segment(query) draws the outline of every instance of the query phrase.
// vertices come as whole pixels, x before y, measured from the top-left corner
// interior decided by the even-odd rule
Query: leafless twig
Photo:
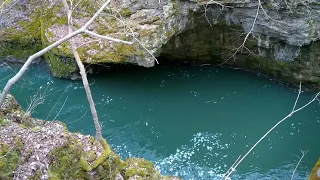
[[[210,0],[210,1],[206,3],[203,5],[204,9],[204,15],[209,25],[212,27],[212,25],[210,21],[207,16],[207,13],[208,5],[213,4],[215,4],[219,6],[221,10],[225,8],[225,7],[232,8],[234,7],[230,6],[227,6],[223,4],[224,3],[218,1]]]
[[[99,15],[109,4],[111,0],[107,0],[100,8],[91,18],[91,19],[86,22],[84,26],[83,26],[79,29],[73,32],[68,34],[68,35],[53,43],[47,47],[36,53],[30,56],[29,57],[28,59],[24,64],[16,75],[9,80],[8,81],[0,95],[0,106],[2,105],[5,99],[11,88],[16,82],[20,80],[29,67],[35,59],[41,56],[46,53],[52,49],[65,42],[77,35],[80,34],[85,33],[89,33],[88,29],[89,25],[93,23],[93,22]],[[70,22],[71,14],[71,12],[69,16],[68,14],[68,22]],[[101,38],[109,39],[109,37],[107,37],[101,36]],[[129,44],[132,42],[126,42]],[[95,34],[90,34],[93,35],[97,35]]]
[[[240,160],[236,162],[232,169],[234,169],[233,171],[227,172],[225,173],[228,175],[224,176],[224,179],[227,179],[232,173],[239,165],[250,153],[264,138],[280,124],[289,118],[295,113],[303,109],[309,105],[316,100],[317,100],[317,98],[320,94],[320,92],[319,92],[315,94],[315,95],[309,102],[305,104],[301,107],[297,109],[295,108],[285,117],[279,121],[263,135],[248,151]],[[295,107],[299,99],[301,91],[301,87],[300,86],[299,88],[299,92],[296,99],[294,106]],[[301,82],[300,85],[301,86]]]
[[[9,152],[16,146],[13,146],[6,152],[7,153],[2,156],[0,156],[0,158],[3,158],[9,154]]]
[[[291,177],[291,180],[293,180],[295,173],[299,165],[304,157],[308,152],[306,149],[306,151],[300,150],[302,155],[301,156],[300,158],[298,155],[299,160],[296,166],[295,167],[295,168]]]
[[[45,88],[45,89],[43,93],[41,93],[38,91],[35,95],[30,98],[30,102],[28,106],[26,111],[25,116],[30,116],[32,114],[36,107],[44,103],[45,99],[48,95],[48,92],[47,92],[49,85]]]
[[[57,118],[64,107],[66,102],[68,98],[68,96],[67,96],[63,104],[58,112],[54,118],[53,121],[57,120],[55,119]]]
[[[141,40],[139,40],[135,37],[134,32],[130,26],[125,23],[122,19],[122,18],[121,14],[116,10],[114,9],[112,10],[116,11],[117,15],[121,18],[118,18],[118,17],[114,15],[109,15],[112,17],[113,17],[123,24],[123,25],[129,29],[131,33],[130,34],[135,40],[136,41],[137,41],[142,48],[146,50],[144,51],[147,51],[149,55],[151,55],[158,65],[159,63],[156,57],[146,48],[144,44],[139,41]]]
[[[232,58],[235,59],[235,55],[236,56],[238,52],[243,50],[247,41],[249,37],[249,34],[250,36],[253,32],[258,16],[259,15],[260,5],[258,5],[257,8],[255,17],[250,30],[248,31],[250,32],[247,32],[245,37],[242,43],[239,47],[234,50],[232,51],[234,51],[230,57],[228,58],[222,63],[219,65],[224,65],[226,62]]]
[[[47,116],[46,120],[48,120],[48,119],[52,112],[55,107],[60,100],[61,98],[64,94],[64,93],[68,91],[69,87],[71,87],[71,82],[67,87],[66,89],[65,87],[65,89],[58,99],[52,107],[50,111]]]

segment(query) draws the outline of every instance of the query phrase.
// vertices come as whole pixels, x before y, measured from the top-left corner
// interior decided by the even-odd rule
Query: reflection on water
[[[243,154],[271,127],[291,111],[296,97],[297,92],[282,85],[249,73],[227,69],[208,67],[181,67],[127,68],[90,78],[90,83],[105,137],[116,151],[124,158],[135,156],[146,158],[154,162],[157,168],[164,174],[181,176],[186,179],[220,179],[225,171],[229,168],[238,157]],[[318,158],[320,151],[320,146],[314,138],[318,136],[320,122],[317,102],[299,112],[282,124],[261,143],[247,158],[239,167],[232,177],[236,179],[290,179],[293,171],[299,159],[300,150],[309,150],[298,168],[295,179],[305,179]],[[53,78],[37,64],[29,72],[14,88],[12,92],[21,104],[26,108],[33,95],[46,92],[47,96],[45,103],[37,107],[33,114],[37,117],[49,120],[56,119],[64,121],[71,131],[77,131],[87,134],[94,135],[94,127],[83,87],[80,81],[70,81]],[[1,68],[0,73],[0,87],[15,73],[10,69]],[[298,107],[311,100],[312,93],[302,93]]]

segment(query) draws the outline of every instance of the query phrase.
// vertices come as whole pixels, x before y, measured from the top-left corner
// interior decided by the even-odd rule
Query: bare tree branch
[[[7,3],[8,0],[5,0],[0,6],[0,11],[6,2]]]
[[[225,8],[225,7],[232,8],[234,7],[230,6],[227,6],[223,4],[224,3],[218,1],[210,0],[210,1],[203,5],[204,9],[204,15],[209,25],[212,27],[212,25],[210,21],[207,16],[207,11],[208,5],[212,4],[216,4],[216,5],[220,6],[220,8],[221,10]]]
[[[90,107],[90,108],[95,126],[96,132],[96,136],[98,140],[102,140],[103,137],[102,136],[101,127],[98,119],[98,115],[96,110],[94,101],[92,95],[91,91],[87,77],[86,71],[84,66],[81,60],[74,42],[71,38],[70,40],[72,51],[74,56],[77,64],[79,68],[81,77]],[[69,34],[73,33],[72,27],[73,29],[72,16],[72,6],[70,9],[69,6],[67,4],[66,0],[62,0],[64,6],[67,12],[68,20],[68,28]],[[92,35],[90,31],[84,30],[84,32],[86,32]],[[94,36],[100,36],[99,34],[93,33]]]
[[[129,29],[131,33],[130,33],[131,35],[139,44],[141,46],[147,51],[149,55],[151,55],[158,65],[159,63],[157,59],[145,46],[146,45],[142,45],[144,44],[142,43],[135,37],[134,32],[131,27],[126,24],[122,19],[122,17],[120,13],[116,10],[113,11],[116,11],[117,15],[121,16],[120,17],[119,19],[117,16],[111,15],[113,17],[123,24],[123,25]]]
[[[43,93],[39,93],[41,92],[39,90],[35,95],[30,98],[30,102],[26,110],[25,116],[28,117],[26,116],[31,116],[31,115],[37,106],[38,106],[44,103],[45,99],[48,95],[47,91],[49,86],[47,86]]]
[[[302,155],[301,156],[300,158],[298,155],[299,160],[296,166],[295,167],[295,168],[291,177],[291,180],[295,179],[294,178],[295,173],[299,165],[304,157],[308,152],[307,150],[305,151],[300,150]]]
[[[98,34],[87,30],[83,31],[89,35],[99,38],[112,41],[120,43],[129,44],[127,45],[131,45],[134,43],[132,42],[124,41],[119,39],[111,38],[113,37],[103,36]]]
[[[18,73],[8,81],[6,85],[1,93],[0,98],[0,106],[2,105],[4,101],[12,86],[18,81],[19,81],[24,74],[28,69],[31,64],[35,59],[40,57],[47,52],[61,44],[66,41],[79,34],[84,33],[84,32],[89,26],[98,16],[110,2],[112,0],[107,0],[101,7],[94,15],[84,26],[70,34],[64,37],[52,44],[38,52],[30,56],[28,59],[20,69]]]
[[[0,159],[6,157],[15,146],[13,146],[6,152],[7,153],[2,156],[0,156]]]
[[[52,107],[46,118],[47,121],[52,112],[55,107],[61,98],[64,94],[64,93],[68,91],[69,87],[71,87],[71,82],[67,87],[66,89],[65,87],[65,89],[58,99]]]
[[[68,95],[65,100],[60,109],[54,118],[53,121],[57,120],[55,119],[57,118],[64,107],[66,102],[68,98]]]
[[[235,59],[236,56],[239,51],[242,51],[245,46],[245,44],[247,41],[249,37],[249,34],[250,36],[253,32],[258,16],[259,15],[260,5],[258,5],[257,8],[255,17],[253,22],[251,28],[247,34],[246,32],[246,35],[242,43],[239,47],[235,49],[231,56],[224,61],[224,62],[219,65],[222,65],[226,63],[226,62],[232,58]]]
[[[297,109],[294,108],[288,115],[279,121],[263,135],[248,151],[240,160],[235,163],[235,165],[231,168],[229,169],[233,169],[231,171],[224,173],[226,174],[223,178],[223,179],[227,179],[234,171],[238,166],[250,153],[264,138],[280,124],[289,118],[295,113],[303,109],[309,105],[316,100],[317,100],[317,98],[320,94],[320,92],[318,92],[310,101],[301,107]],[[295,107],[299,99],[301,91],[301,87],[300,86],[299,89],[300,90],[297,96],[294,106]],[[300,85],[301,86],[301,82]]]

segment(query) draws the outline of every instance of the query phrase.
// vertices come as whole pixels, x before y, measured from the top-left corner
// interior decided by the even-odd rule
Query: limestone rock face
[[[219,1],[196,0],[112,0],[108,7],[88,29],[99,34],[134,42],[132,46],[94,38],[83,34],[76,37],[76,44],[82,60],[85,64],[128,63],[151,68],[156,62],[154,57],[163,56],[170,60],[180,60],[201,63],[220,64],[239,67],[257,71],[261,71],[278,78],[291,82],[303,81],[317,86],[320,79],[319,59],[320,15],[320,4],[317,0],[299,1],[265,0],[261,4],[255,0],[225,0]],[[42,46],[46,46],[65,36],[67,32],[67,22],[66,13],[59,0],[43,1],[34,1],[14,0],[4,8],[6,13],[0,13],[1,39],[1,45],[6,47],[0,56],[22,55],[16,51],[26,49],[30,50],[23,53],[24,57],[42,47],[33,46],[41,41]],[[78,70],[73,60],[70,44],[66,42],[45,55],[45,58],[56,76],[69,78]],[[77,7],[73,14],[75,29],[81,27],[95,12],[102,5],[102,1],[83,0]],[[251,32],[244,44],[244,48],[240,48],[248,32]],[[18,47],[15,52],[13,47]],[[11,8],[9,12],[6,8]]]

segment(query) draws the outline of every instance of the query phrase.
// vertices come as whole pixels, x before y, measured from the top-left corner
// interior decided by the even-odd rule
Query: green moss
[[[68,132],[68,128],[66,124],[60,121],[58,121],[60,125],[62,125],[64,128],[64,132],[67,133]]]
[[[56,148],[49,153],[50,164],[49,169],[49,179],[65,179],[69,178],[74,179],[88,179],[88,172],[93,170],[101,166],[99,170],[104,169],[96,175],[98,179],[103,177],[107,174],[111,173],[115,178],[116,173],[118,173],[123,166],[123,162],[121,161],[119,156],[112,152],[107,142],[103,139],[101,143],[104,148],[104,153],[96,160],[96,154],[92,151],[87,154],[82,151],[82,144],[72,137],[68,137],[68,141],[66,141],[64,146]],[[94,161],[92,166],[89,165],[85,157]],[[105,167],[112,167],[112,171],[109,170]]]
[[[0,179],[3,180],[8,180],[13,178],[13,173],[17,167],[18,167],[21,154],[23,150],[24,145],[23,144],[20,137],[16,137],[14,147],[9,149],[7,145],[3,143],[0,143],[0,156],[1,154],[0,161]]]
[[[73,15],[75,16],[73,17],[89,17],[93,16],[94,13],[98,10],[97,7],[97,3],[92,3],[92,0],[82,0],[77,9],[79,10],[79,13],[75,12]],[[100,7],[99,4],[98,7]],[[107,9],[104,10],[107,11]]]
[[[95,142],[95,138],[92,136],[90,136],[90,140],[92,144],[93,143]]]
[[[179,5],[177,0],[172,0],[173,7],[174,13],[175,17],[176,16],[181,13],[179,9]]]
[[[85,170],[86,171],[91,171],[92,169],[86,160],[82,155],[80,158],[80,165],[81,169]]]
[[[9,120],[5,117],[0,117],[0,126],[7,126],[9,124]]]
[[[312,170],[312,171],[309,177],[309,180],[318,180],[319,179],[317,173],[320,167],[320,158],[316,163],[313,169]]]
[[[157,16],[156,15],[153,19],[154,22],[159,20],[161,19]]]
[[[83,153],[80,147],[76,144],[74,140],[70,139],[69,139],[64,146],[55,148],[54,150],[49,153],[49,157],[50,163],[48,174],[49,175],[49,179],[53,180],[60,179],[88,179],[89,177],[87,171],[89,166],[82,156]]]
[[[25,125],[20,123],[16,123],[17,125],[23,129],[28,129],[28,126]]]
[[[40,130],[40,126],[35,126],[33,129],[33,131],[37,131],[36,132]]]
[[[113,152],[112,152],[108,155],[107,159],[96,168],[96,174],[94,177],[94,179],[115,179],[116,175],[124,168],[125,164],[120,158],[120,156]]]
[[[105,149],[103,154],[100,156],[99,156],[97,160],[93,163],[92,168],[93,169],[97,168],[97,167],[106,161],[109,156],[111,152],[111,149]]]
[[[7,144],[3,143],[5,142],[0,142],[0,156],[1,156],[5,155],[8,151],[8,147]]]
[[[96,160],[97,156],[95,152],[91,150],[90,152],[86,154],[86,159],[90,162],[94,162],[92,161]]]
[[[132,13],[130,9],[128,8],[123,8],[120,13],[122,15],[120,16],[127,17],[131,16]]]
[[[156,170],[151,162],[143,159],[137,158],[130,158],[125,161],[126,165],[125,170],[125,179],[129,179],[132,177],[133,177],[138,180],[149,179],[160,179],[160,173]]]
[[[70,78],[74,72],[76,72],[78,68],[72,54],[71,46],[69,42],[65,42],[58,47],[60,48],[55,48],[43,55],[44,56],[54,76],[62,78]],[[55,24],[60,25],[67,25],[67,16],[60,16],[62,17],[55,16],[62,10],[62,4],[59,4],[50,8],[42,10],[42,15],[40,19],[41,33],[41,38],[43,47],[47,47],[50,44],[47,38],[51,38],[54,36],[52,32],[49,31],[49,28]]]
[[[62,78],[67,78],[71,77],[74,72],[78,69],[75,61],[73,61],[73,59],[66,58],[68,57],[59,56],[51,52],[49,52],[44,55],[44,56],[54,76]]]
[[[0,43],[0,56],[12,56],[19,59],[25,59],[25,60],[31,55],[35,53],[41,49],[40,26],[40,11],[37,10],[36,9],[29,19],[31,20],[26,21],[22,20],[17,22],[17,23],[21,28],[22,29],[12,28],[4,29],[0,30],[0,35],[2,40]]]

